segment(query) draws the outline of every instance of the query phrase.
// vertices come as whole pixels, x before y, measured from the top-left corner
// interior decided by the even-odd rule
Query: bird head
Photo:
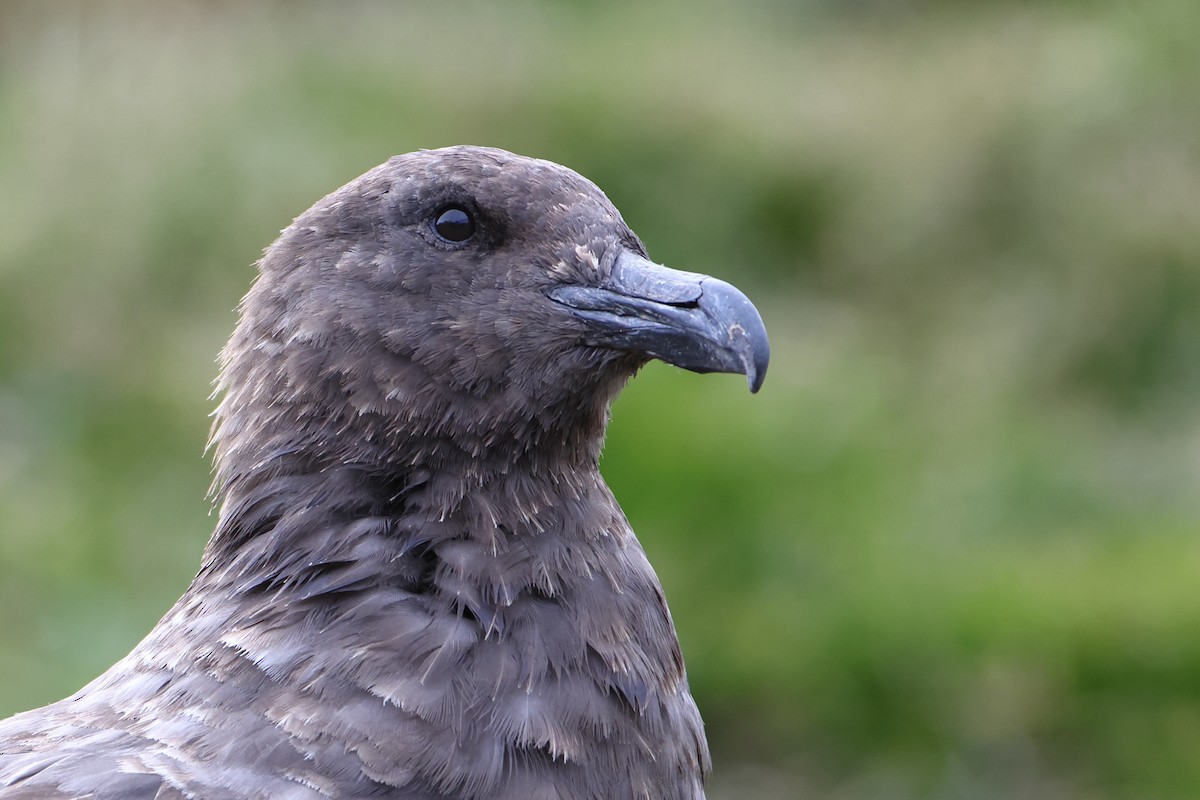
[[[216,439],[219,467],[238,453],[261,461],[275,452],[354,445],[359,451],[321,453],[331,459],[403,457],[413,463],[459,457],[505,461],[556,442],[586,458],[596,458],[612,398],[638,368],[653,357],[692,371],[742,373],[756,392],[767,369],[768,347],[764,323],[746,296],[724,281],[655,264],[600,188],[561,165],[487,148],[455,147],[399,155],[324,198],[296,219],[263,255],[260,278],[242,303],[240,324],[224,354]],[[308,442],[279,441],[297,431],[305,431]]]

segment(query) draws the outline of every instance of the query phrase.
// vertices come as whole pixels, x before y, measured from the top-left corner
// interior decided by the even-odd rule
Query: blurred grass
[[[730,278],[759,302],[773,336],[774,362],[763,393],[751,399],[737,378],[693,376],[651,364],[618,401],[603,467],[666,584],[716,755],[713,797],[1182,799],[1200,792],[1200,186],[1199,5],[1180,0],[1121,3],[766,2],[491,4],[10,2],[0,5],[0,714],[44,703],[74,690],[127,651],[187,585],[210,527],[204,442],[214,362],[260,249],[316,198],[396,152],[468,141],[563,161],[601,184],[661,262]]]

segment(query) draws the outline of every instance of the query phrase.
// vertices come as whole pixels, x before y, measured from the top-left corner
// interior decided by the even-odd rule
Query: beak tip
[[[767,332],[761,316],[751,301],[737,288],[721,280],[705,276],[701,285],[703,290],[699,305],[724,327],[723,335],[717,339],[724,341],[723,350],[726,369],[720,371],[740,372],[746,376],[750,392],[757,393],[763,384],[770,359],[770,350]]]
[[[751,393],[756,394],[762,386],[766,376],[769,360],[769,351],[764,339],[761,346],[756,348],[752,358],[745,358],[744,363],[744,371]]]

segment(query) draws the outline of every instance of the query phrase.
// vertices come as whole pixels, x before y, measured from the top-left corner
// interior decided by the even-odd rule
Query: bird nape
[[[756,391],[768,366],[768,344],[761,317],[743,294],[722,280],[657,266],[599,188],[565,167],[488,148],[457,147],[399,155],[331,194],[298,217],[265,252],[222,361],[214,447],[219,519],[193,584],[132,653],[70,698],[0,721],[0,797],[175,798],[538,798],[701,798],[710,756],[661,585],[597,467],[611,402],[627,379],[651,357],[694,371],[743,373]]]

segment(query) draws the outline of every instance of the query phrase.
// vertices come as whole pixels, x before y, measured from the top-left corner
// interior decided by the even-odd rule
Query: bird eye
[[[460,206],[449,206],[440,211],[433,224],[434,230],[439,237],[446,241],[453,243],[463,242],[469,239],[474,235],[476,228],[475,220],[469,212]]]

